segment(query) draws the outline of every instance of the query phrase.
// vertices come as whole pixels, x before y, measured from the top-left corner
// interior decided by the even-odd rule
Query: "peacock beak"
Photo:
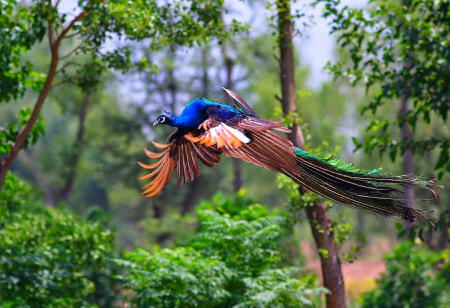
[[[157,119],[153,124],[153,126],[157,126],[156,125],[160,124],[160,123]]]

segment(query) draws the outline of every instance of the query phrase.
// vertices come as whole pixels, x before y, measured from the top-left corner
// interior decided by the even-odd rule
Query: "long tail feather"
[[[403,196],[403,187],[413,187],[425,189],[431,191],[436,199],[438,197],[436,184],[432,181],[424,181],[406,176],[392,176],[384,175],[377,169],[366,172],[360,170],[349,164],[330,158],[326,159],[317,157],[296,148],[296,163],[299,171],[295,172],[291,170],[281,170],[287,175],[308,189],[334,201],[350,207],[385,216],[396,216],[410,222],[421,222],[429,224],[433,224],[425,212],[408,207],[406,201]]]

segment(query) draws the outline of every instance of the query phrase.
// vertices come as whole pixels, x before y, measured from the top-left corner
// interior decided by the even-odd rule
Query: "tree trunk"
[[[404,174],[414,176],[415,171],[414,170],[414,159],[412,150],[408,149],[404,153],[403,170]],[[402,140],[408,143],[413,140],[413,134],[407,121],[405,121],[402,126],[401,131],[401,136]],[[407,202],[408,206],[413,207],[415,202],[415,195],[413,187],[405,187],[405,198]],[[401,99],[401,106],[399,112],[399,117],[406,117],[409,107],[407,96],[403,95]]]
[[[362,248],[366,246],[367,242],[365,235],[366,230],[367,228],[366,215],[364,212],[358,211],[357,214],[356,239],[358,247],[358,249],[356,252],[356,256],[361,256],[362,252]]]
[[[443,217],[443,212],[447,210],[444,206],[441,205],[442,207],[441,217],[444,221],[442,225],[440,227],[440,231],[438,237],[437,249],[444,250],[449,248],[449,227],[448,218]],[[447,200],[450,200],[450,190],[447,189],[447,193],[448,197]]]
[[[405,120],[401,128],[401,137],[402,141],[409,143],[413,140],[414,137],[408,122],[407,123],[406,118],[409,108],[408,96],[406,93],[401,96],[399,116]],[[414,159],[412,150],[408,147],[404,154],[403,167],[403,173],[411,177],[414,177]],[[405,197],[407,206],[414,207],[415,203],[415,193],[413,187],[405,187],[404,196]],[[414,59],[414,54],[410,51],[403,66],[408,70],[411,68],[412,62],[413,57]],[[402,4],[409,7],[410,3],[408,0],[402,0]],[[410,227],[415,224],[408,222],[403,223],[406,227]],[[407,82],[405,92],[406,92],[409,87],[409,82]]]
[[[448,234],[449,227],[447,215],[445,214],[446,210],[445,205],[440,200],[440,198],[433,198],[434,204],[437,209],[439,209],[440,215],[439,219],[441,223],[438,226],[438,230],[433,229],[429,228],[424,241],[426,245],[433,249],[444,250],[449,247],[449,232]],[[436,178],[435,172],[433,164],[428,164],[428,178],[432,179]],[[427,151],[424,157],[426,162],[427,161],[431,163],[432,159],[430,151]],[[448,197],[450,197],[450,190],[448,190]]]
[[[80,158],[83,151],[84,143],[84,138],[86,118],[90,102],[90,93],[85,93],[83,99],[81,107],[79,112],[78,119],[78,128],[77,132],[72,149],[72,153],[70,158],[67,164],[70,167],[67,177],[63,186],[59,194],[58,201],[67,201],[72,191],[72,190],[76,175],[76,171],[78,164]]]
[[[167,190],[163,190],[160,195],[155,199],[157,200],[153,200],[153,217],[160,220],[166,215],[166,206],[167,194]],[[172,233],[170,232],[164,232],[156,234],[155,240],[158,244],[162,246],[165,241],[169,239],[172,235]]]
[[[331,292],[326,297],[326,305],[328,308],[345,307],[345,290],[338,250],[331,227],[332,223],[327,211],[326,205],[322,202],[318,201],[314,206],[305,208],[316,245],[319,252],[319,256],[321,261],[322,275],[324,286]],[[297,111],[295,84],[295,69],[293,43],[293,30],[292,17],[290,13],[290,0],[277,0],[279,43],[280,57],[279,61],[280,67],[280,77],[282,93],[281,103],[284,114],[296,113]],[[297,120],[289,137],[297,147],[303,148],[304,144],[304,138]],[[300,189],[303,194],[304,190]]]
[[[202,48],[201,53],[201,59],[202,75],[202,79],[201,77],[202,83],[201,96],[206,98],[209,94],[210,90],[209,73],[209,51],[208,46],[206,46]]]
[[[224,64],[226,76],[226,81],[225,88],[229,89],[234,90],[234,84],[232,76],[233,76],[233,72],[235,64],[235,59],[231,58],[227,50],[227,46],[222,42],[221,48]],[[242,163],[240,159],[234,158],[233,159],[234,179],[234,183],[233,188],[235,192],[239,191],[243,185],[242,172]],[[225,94],[225,99],[228,104],[230,104],[230,98]]]
[[[194,205],[195,195],[196,197],[199,186],[199,177],[195,177],[192,182],[189,183],[188,190],[183,201],[182,206],[181,215],[183,216],[185,215],[191,211]]]
[[[42,167],[37,160],[29,155],[27,151],[24,151],[21,156],[21,161],[27,166],[33,177],[37,185],[42,189],[44,201],[45,204],[53,206],[56,204],[55,199],[54,193],[50,184],[47,177],[48,175],[42,169]]]
[[[332,227],[332,222],[327,211],[327,207],[324,203],[319,201],[312,206],[308,207],[305,209],[314,239],[318,250],[321,263],[323,285],[331,292],[326,295],[326,308],[340,308],[346,306],[345,295],[345,287],[338,250],[331,227]]]

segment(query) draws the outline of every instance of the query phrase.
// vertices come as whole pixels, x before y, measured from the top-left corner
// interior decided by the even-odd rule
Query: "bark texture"
[[[345,290],[343,276],[337,247],[331,227],[332,222],[328,214],[326,205],[322,202],[318,201],[314,206],[306,208],[306,212],[318,251],[327,251],[327,253],[319,253],[321,263],[323,284],[331,292],[326,295],[326,307],[330,308],[345,307]],[[280,70],[280,77],[282,93],[281,101],[284,114],[296,114],[297,110],[295,84],[295,68],[293,44],[293,26],[292,17],[290,13],[290,0],[277,0],[279,42],[280,60],[279,58]],[[304,148],[304,139],[302,131],[296,120],[289,137],[297,147]],[[301,193],[305,192],[301,187]]]

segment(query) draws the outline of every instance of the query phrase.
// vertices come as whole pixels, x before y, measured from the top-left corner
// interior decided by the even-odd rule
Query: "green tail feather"
[[[323,163],[328,164],[341,171],[353,173],[358,174],[372,175],[381,174],[382,168],[378,168],[366,171],[362,170],[355,166],[351,163],[335,158],[330,155],[326,156],[316,156],[306,152],[296,147],[296,155],[320,161]]]
[[[367,171],[362,170],[349,163],[330,157],[318,157],[296,148],[297,162],[300,171],[296,174],[287,172],[286,174],[307,188],[325,197],[344,205],[384,216],[397,216],[411,222],[415,222],[419,221],[430,224],[433,224],[425,212],[408,207],[403,196],[403,190],[405,186],[425,189],[432,192],[437,199],[436,184],[432,181],[425,181],[405,176],[390,176],[382,172],[380,168]]]

